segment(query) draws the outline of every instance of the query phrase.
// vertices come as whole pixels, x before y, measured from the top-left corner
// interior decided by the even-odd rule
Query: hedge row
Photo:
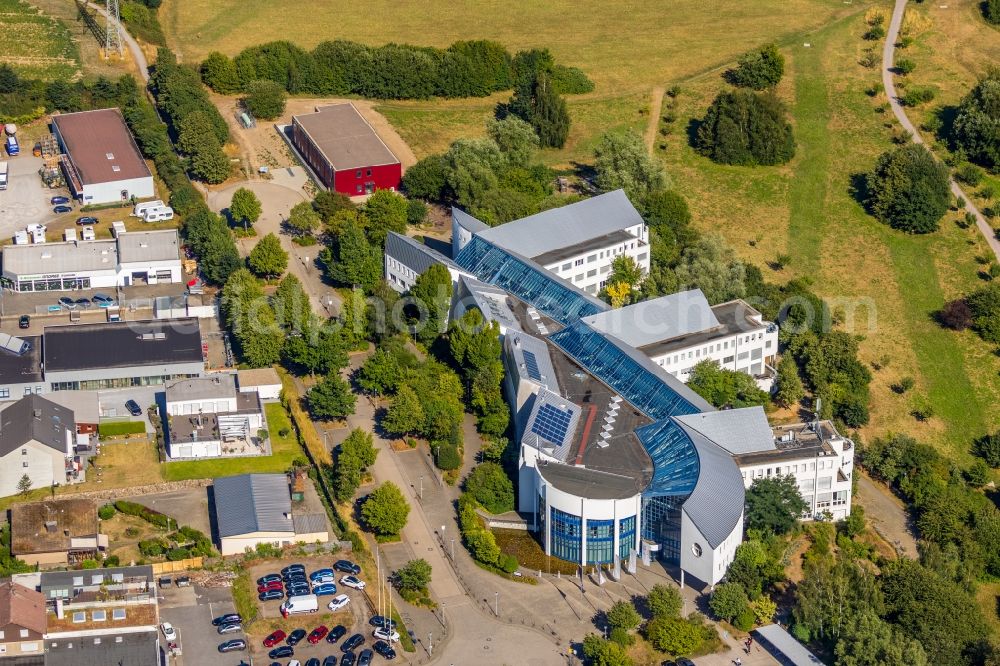
[[[288,41],[277,41],[249,47],[232,59],[218,52],[211,53],[201,66],[203,81],[217,92],[228,94],[244,91],[251,82],[263,79],[275,81],[292,94],[339,95],[353,94],[375,99],[423,99],[435,96],[448,98],[481,97],[512,88],[518,74],[518,65],[533,59],[513,56],[500,43],[484,40],[456,42],[446,49],[394,44],[373,47],[345,40],[322,42],[311,51],[307,51]],[[594,86],[580,69],[561,66],[554,66],[552,79],[559,91],[564,94],[589,92]]]

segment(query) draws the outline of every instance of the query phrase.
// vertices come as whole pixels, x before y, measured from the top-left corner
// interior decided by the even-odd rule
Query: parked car
[[[695,666],[694,662],[687,658],[679,658],[677,661],[677,666]]]
[[[114,298],[105,294],[101,293],[97,293],[92,296],[92,301],[100,307],[107,307],[114,304]]]
[[[50,199],[51,205],[60,205],[67,204],[71,201],[68,197],[62,196],[55,196]]]
[[[304,666],[321,666],[321,662],[320,662],[319,658],[314,657],[309,659],[305,662]]]
[[[142,413],[142,409],[135,400],[131,399],[124,404],[126,408],[132,416],[140,416]],[[177,578],[177,584],[181,586],[181,578]]]
[[[382,627],[380,627],[374,630],[373,635],[377,639],[384,640],[391,643],[398,642],[400,638],[400,634],[392,628],[387,629]]]
[[[310,579],[311,584],[315,585],[335,583],[335,576],[332,574],[328,575],[312,577]]]
[[[239,632],[242,632],[243,628],[241,624],[237,623],[230,623],[228,624],[219,625],[217,631],[220,635]]]
[[[304,586],[290,586],[286,588],[286,594],[288,597],[299,596],[305,596],[311,593],[310,589],[307,584]]]
[[[325,569],[320,569],[313,572],[309,575],[310,580],[314,580],[319,578],[328,577],[332,577],[335,575],[333,569],[327,568],[323,568]]]
[[[282,577],[278,574],[268,574],[263,576],[257,580],[257,585],[263,585],[268,583],[277,582],[282,582]],[[100,294],[94,296],[94,301],[98,300]]]
[[[247,647],[246,641],[242,639],[233,639],[223,643],[218,646],[218,651],[221,653],[225,653],[233,651],[244,651]]]
[[[360,632],[349,637],[341,646],[341,650],[344,652],[348,652],[353,650],[364,643],[364,638]]]
[[[337,657],[334,655],[329,655],[322,661],[322,666],[337,666]]]
[[[361,572],[361,567],[353,562],[346,560],[338,560],[334,565],[333,569],[346,573],[354,575],[359,575]]]
[[[373,646],[373,650],[385,659],[390,660],[395,659],[396,653],[394,649],[386,642],[381,640],[375,642]]]
[[[287,634],[283,631],[279,629],[268,635],[263,641],[263,647],[271,648],[280,643],[286,638]]]
[[[57,214],[62,214],[72,212],[73,208],[68,205],[58,205],[53,208],[53,212]]]
[[[305,574],[305,569],[304,565],[300,564],[292,564],[282,569],[281,572],[282,576],[285,576],[291,573],[298,573]]]
[[[57,302],[62,306],[70,309],[74,309],[76,307],[76,303],[73,298],[65,297],[60,297]]]
[[[284,592],[280,590],[270,590],[259,594],[257,598],[261,601],[266,601],[279,600],[284,598]]]
[[[162,632],[166,641],[177,641],[177,636],[176,631],[172,624],[168,622],[164,622],[159,626]]]
[[[178,587],[185,587],[190,586],[190,576],[180,576],[175,579],[175,585]],[[134,407],[138,409],[138,404],[133,401],[129,401],[134,405]],[[139,413],[131,412],[135,416],[141,414],[141,408]],[[128,406],[128,403],[125,404]]]
[[[318,644],[326,636],[329,631],[325,625],[320,625],[313,629],[308,635],[307,640],[310,644]]]
[[[75,300],[75,304],[79,307],[83,309],[89,309],[93,304],[91,300],[87,298],[80,298]]]
[[[279,591],[283,589],[282,581],[273,581],[265,584],[258,585],[258,593],[261,593],[273,590],[277,590]]]
[[[356,656],[353,651],[348,651],[343,654],[341,658],[340,666],[355,666]]]
[[[165,588],[170,586],[172,582],[171,577],[167,576],[163,576],[158,579],[158,584],[161,588]]]
[[[298,644],[302,639],[306,637],[307,633],[304,629],[299,628],[292,631],[288,636],[285,641],[288,646],[294,646]]]
[[[278,659],[287,657],[291,657],[294,653],[294,649],[287,645],[284,645],[273,648],[268,654],[269,659]]]
[[[359,655],[357,663],[357,666],[370,666],[374,655],[371,649],[363,649]]]
[[[301,666],[301,664],[297,659],[293,659],[288,662],[288,666]]]
[[[348,587],[359,590],[364,590],[366,585],[365,582],[356,577],[352,575],[347,575],[349,576],[344,576],[340,579],[340,583]]]
[[[228,613],[217,617],[212,620],[212,624],[216,626],[224,624],[238,623],[242,623],[242,616],[237,613]]]
[[[30,315],[22,315],[19,319],[19,329],[26,329],[30,327]]]
[[[328,596],[337,594],[337,590],[336,585],[332,583],[326,584],[317,584],[313,586],[312,593],[318,596]]]
[[[327,606],[330,611],[337,611],[343,609],[349,604],[350,600],[349,596],[346,594],[339,594],[332,599]]]
[[[99,220],[95,217],[89,216],[83,216],[76,219],[76,225],[83,226],[98,224]]]
[[[326,641],[331,644],[333,644],[340,640],[347,632],[347,629],[342,625],[337,625],[330,630],[326,637]]]
[[[387,616],[375,615],[368,620],[369,624],[374,627],[387,627],[392,629],[396,629],[396,622]]]

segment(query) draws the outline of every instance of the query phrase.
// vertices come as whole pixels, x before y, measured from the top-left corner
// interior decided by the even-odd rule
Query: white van
[[[160,200],[151,201],[139,203],[135,205],[132,215],[134,217],[144,217],[146,210],[156,208],[164,207],[164,202]]]
[[[301,595],[289,597],[286,601],[282,603],[279,609],[283,617],[288,617],[289,615],[305,613],[316,613],[319,607],[317,595],[312,594],[307,595]]]
[[[152,222],[156,221],[169,220],[173,219],[174,215],[173,208],[166,206],[161,206],[159,207],[151,208],[144,211],[143,218],[144,222]]]

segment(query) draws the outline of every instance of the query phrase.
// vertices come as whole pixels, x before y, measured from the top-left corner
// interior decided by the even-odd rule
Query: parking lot
[[[177,587],[171,584],[160,588],[160,620],[169,622],[177,629],[182,654],[172,662],[173,666],[198,666],[211,663],[216,666],[236,666],[245,661],[243,652],[218,653],[218,645],[228,639],[246,637],[242,632],[220,636],[211,621],[214,617],[235,611],[230,588],[207,588],[195,585],[188,587]]]
[[[67,196],[67,189],[50,189],[44,186],[37,172],[43,164],[43,159],[26,153],[14,158],[3,157],[2,160],[7,161],[9,166],[9,180],[7,189],[0,192],[0,238],[9,239],[13,237],[15,231],[24,229],[26,225],[45,222],[55,217],[49,202],[51,197],[59,195]]]
[[[155,403],[160,405],[163,401],[164,386],[160,385],[140,386],[109,390],[99,390],[99,399],[102,418],[115,417],[122,417],[133,420],[145,422],[147,432],[152,432],[153,429],[148,417],[148,407]],[[130,399],[135,401],[143,411],[142,415],[133,417],[124,404]]]

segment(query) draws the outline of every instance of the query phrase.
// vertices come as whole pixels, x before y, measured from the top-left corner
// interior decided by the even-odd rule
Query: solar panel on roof
[[[551,404],[544,404],[539,409],[531,431],[548,441],[561,444],[565,441],[569,424],[571,420],[571,412],[561,410]]]
[[[533,352],[524,350],[523,353],[526,369],[529,377],[534,380],[539,381],[541,380],[541,376],[536,357]]]

